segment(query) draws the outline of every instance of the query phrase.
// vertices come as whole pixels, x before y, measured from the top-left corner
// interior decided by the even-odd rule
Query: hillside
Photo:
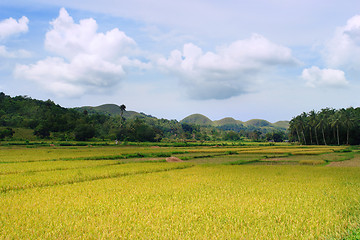
[[[261,127],[269,127],[273,125],[269,122],[265,120],[259,119],[253,119],[251,120],[250,120],[246,122],[245,123],[246,126]]]
[[[289,121],[279,121],[275,123],[271,123],[268,121],[261,119],[253,119],[245,122],[229,117],[218,120],[212,121],[207,117],[201,114],[192,114],[180,121],[182,123],[192,124],[202,126],[213,126],[223,130],[228,130],[239,131],[242,129],[252,128],[267,129],[269,130],[274,129],[279,129],[286,130],[289,125]]]
[[[182,120],[181,119],[181,123],[194,124],[194,125],[207,126],[212,126],[213,124],[213,122],[207,117],[201,114],[193,114],[187,117]]]
[[[179,122],[184,123],[202,126],[211,126],[216,127],[222,130],[231,130],[238,131],[242,129],[251,128],[262,128],[277,129],[279,128],[284,130],[288,128],[289,124],[289,121],[280,121],[273,123],[267,121],[262,119],[254,119],[244,122],[235,119],[231,117],[227,117],[222,119],[213,121],[207,117],[201,114],[192,114],[186,117]],[[91,106],[86,106],[75,108],[74,109],[79,112],[84,112],[85,110],[90,114],[98,113],[100,114],[104,114],[108,116],[117,116],[121,115],[121,111],[119,106],[115,104],[104,104],[102,105],[93,107]],[[139,113],[135,111],[124,111],[123,117],[127,119],[133,119],[138,118],[143,119],[154,118],[153,116],[144,114],[145,113]]]
[[[281,128],[288,129],[289,127],[289,121],[279,121],[272,124],[275,126]]]
[[[62,107],[56,104],[50,100],[44,101],[33,99],[27,96],[20,96],[12,97],[0,92],[0,140],[8,140],[12,139],[23,140],[46,139],[55,139],[63,141],[71,140],[82,141],[93,139],[108,139],[124,141],[134,141],[138,142],[145,141],[161,141],[161,139],[172,140],[225,140],[238,141],[242,136],[256,141],[268,139],[267,133],[271,133],[278,130],[285,132],[284,128],[279,127],[286,126],[287,122],[278,122],[273,125],[267,121],[258,119],[248,121],[244,123],[229,117],[217,121],[213,121],[201,114],[193,114],[185,118],[180,122],[174,120],[158,119],[150,115],[133,111],[123,111],[123,118],[120,117],[122,113],[120,107],[114,104],[106,104],[95,107],[88,106],[71,109]]]
[[[232,125],[243,125],[243,122],[240,121],[230,117],[226,117],[228,118],[224,118],[220,120],[217,120],[213,121],[213,122],[215,126]]]
[[[120,106],[119,106],[115,104],[104,104],[102,105],[93,107],[91,106],[86,106],[74,108],[76,111],[83,112],[86,110],[88,113],[93,114],[95,113],[102,114],[110,116],[120,116],[121,114]],[[140,119],[145,118],[152,117],[152,116],[144,114],[145,113],[139,113],[135,111],[124,111],[123,113],[123,117],[127,119],[131,119],[140,118]]]

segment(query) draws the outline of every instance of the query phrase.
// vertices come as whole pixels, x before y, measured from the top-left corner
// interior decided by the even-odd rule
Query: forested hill
[[[213,121],[207,117],[201,114],[193,114],[184,118],[179,122],[183,123],[202,126],[204,127],[209,126],[221,128],[236,128],[240,128],[244,129],[249,128],[260,128],[277,129],[286,130],[289,126],[289,121],[280,121],[273,123],[267,121],[262,119],[254,119],[244,122],[235,119],[230,117],[224,118],[220,120]],[[89,113],[98,113],[107,115],[112,116],[116,116],[121,115],[121,111],[119,106],[115,104],[105,104],[95,107],[87,106],[75,108],[74,109],[80,112],[86,111]],[[134,111],[124,111],[123,115],[126,119],[145,118],[156,118],[148,114],[143,113],[139,113]]]
[[[33,99],[27,96],[21,96],[11,97],[0,92],[0,140],[29,140],[40,139],[69,140],[76,140],[81,141],[93,139],[113,140],[117,139],[123,141],[157,141],[200,140],[204,141],[213,140],[229,140],[234,141],[246,138],[253,140],[270,140],[276,137],[276,141],[280,141],[286,138],[285,132],[285,128],[270,123],[264,120],[254,120],[243,123],[229,118],[213,122],[209,119],[199,124],[196,120],[192,122],[162,119],[158,119],[152,116],[132,111],[126,111],[126,105],[118,106],[114,104],[108,104],[95,107],[83,107],[71,109],[62,107],[49,100],[45,101]],[[206,126],[206,122],[211,123]],[[28,134],[18,134],[26,132]]]
[[[254,119],[244,122],[235,119],[230,117],[224,118],[220,120],[213,121],[207,117],[201,114],[193,114],[180,121],[183,123],[193,124],[203,126],[212,126],[220,128],[226,130],[243,129],[256,128],[268,129],[269,130],[273,129],[273,130],[277,129],[286,130],[289,125],[289,121],[279,121],[275,123],[271,123],[265,120],[261,119]]]
[[[120,116],[122,113],[119,105],[113,104],[104,104],[102,105],[93,107],[91,106],[75,107],[74,110],[81,112],[87,111],[90,114],[97,114],[95,113],[111,116]],[[124,111],[123,113],[123,117],[127,119],[144,118],[154,118],[154,117],[150,115],[146,115],[145,113],[139,113],[135,111]]]

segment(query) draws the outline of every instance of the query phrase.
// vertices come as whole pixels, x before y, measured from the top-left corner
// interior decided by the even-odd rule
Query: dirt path
[[[356,158],[349,160],[338,162],[332,162],[326,166],[333,167],[360,167],[360,157],[356,157]]]

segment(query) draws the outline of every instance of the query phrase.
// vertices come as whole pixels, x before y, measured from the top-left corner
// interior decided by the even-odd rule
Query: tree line
[[[161,141],[195,140],[202,141],[238,141],[244,138],[248,138],[255,141],[281,141],[287,138],[283,130],[270,131],[265,129],[252,127],[248,128],[232,128],[226,129],[219,127],[207,127],[191,124],[183,123],[176,120],[158,119],[148,115],[142,114],[138,117],[131,119],[124,118],[123,114],[126,110],[126,106],[123,104],[119,106],[121,113],[120,115],[112,116],[96,113],[90,113],[86,110],[80,111],[73,109],[64,108],[50,100],[45,101],[33,99],[27,96],[21,96],[11,97],[0,91],[0,139],[11,139],[15,132],[15,129],[31,129],[34,136],[40,139],[48,139],[85,141],[91,139],[113,140],[126,141],[148,141],[152,142]]]
[[[290,141],[296,141],[302,144],[321,145],[340,145],[344,144],[351,145],[355,145],[360,144],[360,108],[348,107],[350,108],[343,108],[339,109],[327,108],[317,111],[313,110],[307,113],[305,112],[295,117],[290,121],[289,134]]]

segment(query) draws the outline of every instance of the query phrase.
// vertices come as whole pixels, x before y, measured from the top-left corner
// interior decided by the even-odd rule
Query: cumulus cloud
[[[105,33],[97,32],[98,26],[95,20],[91,18],[81,20],[76,24],[73,19],[63,7],[57,18],[50,23],[51,29],[46,33],[45,42],[45,48],[50,52],[58,56],[55,57],[49,57],[34,64],[28,65],[18,65],[15,71],[15,75],[20,78],[26,78],[34,81],[40,84],[48,90],[53,92],[61,96],[78,96],[90,91],[95,92],[103,92],[117,84],[125,77],[126,68],[133,67],[145,67],[148,65],[132,57],[138,52],[135,41],[116,28]]]
[[[254,33],[251,38],[234,42],[230,45],[218,47],[215,52],[205,52],[199,47],[191,43],[185,44],[182,51],[176,50],[172,51],[168,58],[162,58],[158,60],[158,65],[164,70],[177,76],[180,80],[182,85],[186,87],[190,96],[196,99],[224,99],[243,94],[249,91],[249,87],[253,85],[257,82],[260,75],[280,65],[292,65],[297,64],[297,60],[293,58],[290,49],[272,42],[262,36]]]
[[[0,45],[0,57],[9,58],[27,58],[31,56],[31,53],[28,51],[20,49],[21,50],[13,51],[8,51],[6,46]]]
[[[18,20],[11,18],[10,18],[0,21],[0,40],[3,39],[7,38],[13,35],[19,34],[20,33],[24,33],[28,31],[28,25],[29,21],[27,17],[23,16]]]
[[[349,83],[347,80],[343,71],[334,69],[321,69],[315,66],[313,66],[310,68],[304,69],[301,76],[306,82],[307,86],[315,88],[316,87],[346,87]]]
[[[16,34],[24,33],[28,31],[28,23],[29,21],[27,17],[24,16],[18,20],[16,20],[12,18],[10,18],[0,21],[0,41],[6,41],[6,39],[13,35],[18,35]],[[26,58],[31,56],[31,53],[25,50],[20,49],[20,50],[13,51],[9,51],[5,45],[0,45],[0,58]]]
[[[348,20],[346,25],[338,28],[335,33],[333,37],[327,44],[324,53],[324,57],[326,62],[330,67],[337,68],[342,67],[351,70],[359,71],[360,67],[360,15],[356,15]]]

